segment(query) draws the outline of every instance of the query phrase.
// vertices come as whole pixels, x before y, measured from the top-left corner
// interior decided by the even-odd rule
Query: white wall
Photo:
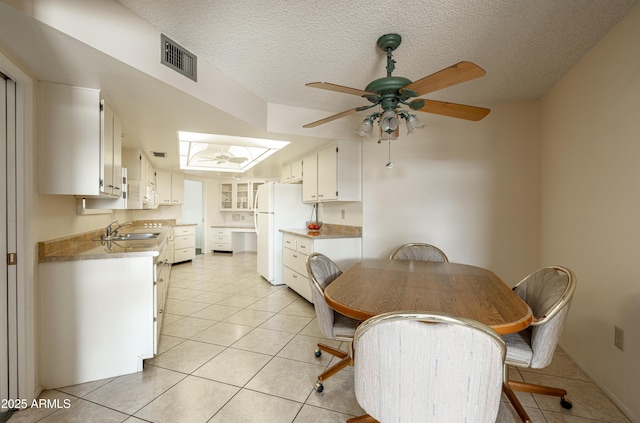
[[[637,45],[640,38],[640,6],[636,8],[617,26],[545,95],[542,104],[542,264],[563,263],[577,274],[578,285],[561,344],[568,354],[608,391],[636,420],[640,421],[640,284],[637,264],[640,233],[640,165],[640,57]],[[614,325],[624,329],[624,352],[614,348]]]
[[[442,117],[420,116],[427,126],[409,137],[403,134],[391,145],[392,170],[384,167],[388,160],[388,144],[371,141],[363,143],[364,173],[363,232],[364,256],[369,257],[386,257],[395,246],[408,242],[425,242],[434,244],[443,249],[451,261],[488,267],[511,286],[539,265],[540,156],[539,131],[540,113],[538,100],[510,104],[492,105],[490,115],[478,123]]]

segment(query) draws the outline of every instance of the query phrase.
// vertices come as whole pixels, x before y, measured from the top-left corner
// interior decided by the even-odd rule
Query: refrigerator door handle
[[[256,212],[258,211],[254,212],[254,225],[256,233],[256,235],[259,235],[258,224],[257,219],[258,213]]]

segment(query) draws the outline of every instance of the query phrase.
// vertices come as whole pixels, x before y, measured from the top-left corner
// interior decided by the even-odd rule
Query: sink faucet
[[[123,227],[132,225],[133,223],[132,222],[128,222],[121,225],[117,220],[108,225],[106,229],[106,237],[109,238],[112,236],[118,236],[120,231]],[[113,225],[117,225],[117,226],[114,230]]]

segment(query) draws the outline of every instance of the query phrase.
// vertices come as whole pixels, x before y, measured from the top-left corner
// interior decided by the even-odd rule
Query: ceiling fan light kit
[[[408,135],[424,126],[415,115],[398,108],[404,105],[413,110],[474,121],[482,120],[491,110],[485,108],[418,98],[423,95],[484,76],[486,72],[480,67],[468,61],[461,62],[413,82],[406,78],[392,75],[396,62],[393,58],[392,52],[400,46],[402,40],[400,34],[385,34],[377,39],[377,47],[387,54],[387,76],[370,82],[364,90],[352,88],[330,83],[320,82],[308,83],[306,86],[361,96],[372,104],[348,110],[302,126],[309,129],[351,114],[378,106],[381,110],[366,117],[356,132],[362,136],[370,136],[373,132],[373,122],[378,119],[382,137],[390,138],[387,134],[396,133],[400,118],[405,119]]]

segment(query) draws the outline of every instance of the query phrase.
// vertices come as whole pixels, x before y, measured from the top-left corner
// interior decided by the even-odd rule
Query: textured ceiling
[[[487,70],[487,76],[426,96],[435,99],[475,105],[540,97],[560,78],[626,14],[637,4],[638,0],[407,0],[400,2],[373,0],[317,0],[309,3],[287,0],[256,1],[248,0],[117,0],[202,60],[207,61],[267,102],[337,112],[363,104],[363,100],[357,97],[305,87],[306,82],[323,81],[363,89],[371,80],[385,76],[386,55],[375,47],[379,35],[394,32],[403,36],[402,45],[393,53],[397,62],[394,75],[407,77],[413,81],[463,60],[472,61]]]

